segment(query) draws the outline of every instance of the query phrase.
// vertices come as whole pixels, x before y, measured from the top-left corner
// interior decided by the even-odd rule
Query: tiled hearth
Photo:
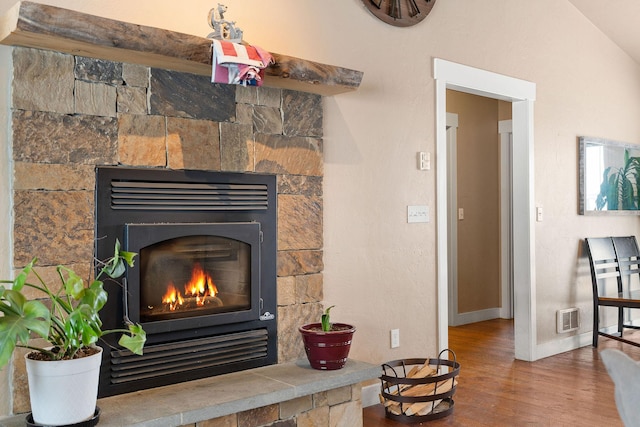
[[[56,273],[53,266],[63,263],[89,275],[93,249],[95,167],[100,165],[241,172],[272,173],[278,175],[278,252],[277,259],[278,311],[278,363],[283,364],[301,359],[304,353],[297,329],[298,325],[317,319],[321,313],[322,287],[322,98],[318,95],[273,88],[248,88],[224,85],[212,85],[206,77],[131,64],[106,61],[29,48],[13,48],[12,126],[10,139],[13,151],[14,269],[19,269],[37,255],[44,276]],[[23,363],[20,357],[15,357],[13,373],[13,412],[28,412],[28,394]]]

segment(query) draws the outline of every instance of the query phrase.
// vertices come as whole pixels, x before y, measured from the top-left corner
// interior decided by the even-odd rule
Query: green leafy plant
[[[332,305],[325,310],[321,317],[321,322],[322,330],[326,332],[330,331],[332,326],[331,322],[330,321],[330,310],[336,305]]]
[[[606,207],[607,210],[636,210],[640,208],[640,157],[631,157],[628,150],[625,149],[624,156],[624,164],[621,168],[607,167],[603,173],[603,180],[600,187],[600,192],[596,199],[596,210],[602,210]]]
[[[141,354],[146,338],[145,332],[139,324],[129,324],[127,329],[101,330],[102,324],[99,313],[109,297],[103,287],[102,277],[117,278],[124,274],[127,265],[132,267],[135,253],[120,250],[120,243],[116,239],[114,256],[105,261],[98,261],[101,268],[93,281],[85,286],[85,281],[72,270],[61,265],[57,266],[57,272],[63,286],[57,291],[52,290],[34,268],[37,260],[35,257],[13,280],[0,280],[0,327],[0,369],[8,363],[15,348],[22,347],[41,353],[42,358],[48,360],[72,359],[80,354],[81,350],[94,344],[104,335],[110,333],[123,333],[118,344],[136,354]],[[28,300],[24,293],[25,288],[31,288],[43,293],[46,301]],[[49,349],[34,346],[29,342],[31,333],[43,338],[53,347]],[[28,283],[27,278],[31,272],[37,279],[37,283]]]

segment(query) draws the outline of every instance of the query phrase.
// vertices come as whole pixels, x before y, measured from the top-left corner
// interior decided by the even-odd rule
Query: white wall
[[[334,320],[353,322],[358,326],[351,356],[374,363],[405,357],[432,356],[436,349],[436,295],[435,224],[406,224],[406,205],[426,204],[435,215],[435,170],[423,172],[416,170],[416,152],[435,150],[435,90],[431,67],[434,56],[534,82],[538,86],[535,107],[535,202],[544,207],[545,221],[535,225],[537,294],[538,345],[565,338],[555,333],[555,310],[575,305],[585,309],[583,319],[590,319],[590,288],[587,263],[579,259],[581,237],[639,232],[638,217],[585,217],[577,215],[577,136],[584,134],[640,144],[640,68],[566,1],[550,0],[439,0],[426,20],[412,28],[396,28],[380,22],[367,11],[360,0],[224,0],[229,8],[228,17],[244,29],[245,40],[271,51],[361,70],[366,74],[359,91],[325,99],[325,186],[324,190],[325,264],[325,301],[338,306],[332,311]],[[216,2],[193,0],[182,4],[167,0],[52,0],[44,2],[121,20],[204,36],[210,31],[206,22],[207,12]],[[401,347],[389,349],[389,329],[401,329]],[[0,0],[0,11],[8,8],[14,0]],[[591,329],[587,320],[580,332]]]

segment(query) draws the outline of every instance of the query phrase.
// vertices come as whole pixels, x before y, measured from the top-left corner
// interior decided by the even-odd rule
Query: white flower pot
[[[100,351],[92,356],[72,360],[50,361],[31,360],[25,356],[28,379],[31,408],[34,422],[41,425],[56,426],[74,424],[90,419],[95,415],[99,377],[99,370],[102,358],[102,348],[98,347]]]

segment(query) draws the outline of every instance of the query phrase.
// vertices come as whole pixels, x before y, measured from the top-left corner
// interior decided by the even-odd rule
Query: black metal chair
[[[620,237],[588,238],[586,240],[591,272],[593,292],[593,346],[597,348],[599,336],[603,336],[636,346],[640,347],[640,342],[635,342],[623,338],[623,332],[625,328],[640,329],[640,327],[624,322],[624,308],[640,309],[640,290],[631,290],[634,275],[640,276],[640,251],[634,236]],[[614,307],[618,309],[617,333],[613,334],[600,329],[600,307]]]

